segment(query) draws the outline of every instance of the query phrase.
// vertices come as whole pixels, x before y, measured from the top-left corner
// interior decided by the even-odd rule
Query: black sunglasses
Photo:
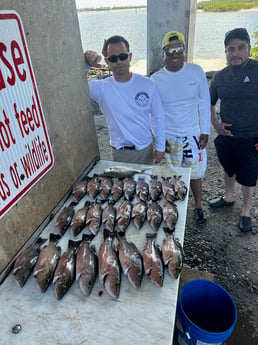
[[[116,63],[118,61],[118,57],[120,61],[126,61],[124,60],[128,59],[130,53],[122,53],[118,55],[112,55],[108,57],[107,58],[108,61],[112,63]]]

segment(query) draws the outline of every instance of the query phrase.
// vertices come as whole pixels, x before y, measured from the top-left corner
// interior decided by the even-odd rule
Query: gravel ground
[[[184,266],[190,268],[198,273],[205,272],[212,273],[215,281],[227,290],[233,298],[237,306],[238,312],[238,320],[232,336],[227,340],[226,345],[258,345],[258,263],[257,259],[258,255],[258,195],[257,190],[253,199],[252,206],[253,231],[245,234],[241,233],[239,229],[239,218],[241,206],[241,199],[240,186],[236,185],[236,201],[234,205],[228,208],[215,210],[210,209],[207,202],[214,197],[223,196],[224,189],[223,172],[218,162],[214,148],[213,141],[216,136],[214,131],[210,137],[209,143],[207,148],[208,156],[208,167],[207,172],[203,181],[203,191],[202,195],[203,203],[203,207],[207,216],[207,225],[197,226],[194,221],[193,214],[193,198],[190,191],[184,246],[186,256]],[[97,133],[100,153],[100,158],[106,160],[111,160],[110,153],[108,131],[103,115],[100,114],[97,106],[93,103],[93,110]]]

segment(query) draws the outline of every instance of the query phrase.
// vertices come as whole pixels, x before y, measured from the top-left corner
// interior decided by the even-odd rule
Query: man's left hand
[[[163,159],[165,154],[164,152],[156,151],[155,150],[154,155],[153,163],[156,164],[160,163]]]
[[[201,134],[199,138],[199,144],[201,149],[203,149],[207,146],[208,140],[208,135],[206,134]]]

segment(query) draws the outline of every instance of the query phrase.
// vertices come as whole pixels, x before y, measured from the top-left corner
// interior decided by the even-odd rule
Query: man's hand
[[[233,125],[232,124],[221,122],[217,124],[215,128],[218,133],[218,134],[226,136],[233,136],[233,135],[230,130],[225,127],[229,127]]]
[[[203,149],[207,146],[208,140],[208,135],[206,134],[201,134],[199,138],[199,145],[201,149]]]
[[[171,148],[170,144],[168,140],[166,140],[165,147],[165,152],[167,153],[171,153]]]
[[[156,151],[154,153],[154,157],[153,162],[154,164],[158,164],[159,163],[163,160],[165,152],[164,154],[164,152]]]
[[[101,68],[101,64],[98,62],[100,62],[102,58],[97,52],[89,50],[87,50],[84,54],[85,61],[88,65],[92,67]]]

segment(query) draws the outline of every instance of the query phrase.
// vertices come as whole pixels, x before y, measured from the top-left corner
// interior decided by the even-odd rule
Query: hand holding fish
[[[102,58],[101,57],[97,52],[91,50],[87,50],[84,54],[84,58],[86,63],[90,66],[92,67],[101,68],[101,66],[100,62]]]

